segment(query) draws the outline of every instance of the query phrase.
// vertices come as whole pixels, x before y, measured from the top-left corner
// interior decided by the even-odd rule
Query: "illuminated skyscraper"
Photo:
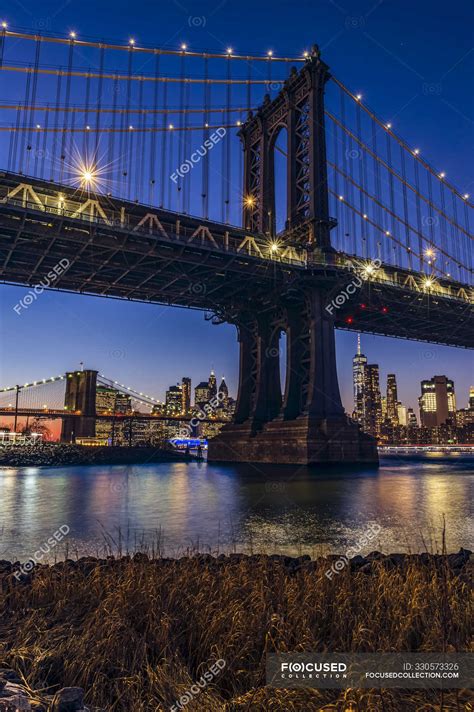
[[[191,407],[191,378],[187,377],[183,377],[181,385],[182,395],[182,413],[185,415],[189,414]]]
[[[381,431],[382,417],[382,408],[379,375],[379,368],[378,364],[367,364],[364,368],[363,401],[363,419],[362,426],[364,431],[371,434],[375,437],[379,437]]]
[[[217,395],[217,386],[216,377],[213,370],[211,370],[208,383],[209,399],[211,399]]]
[[[420,418],[422,427],[435,427],[444,424],[448,421],[455,425],[456,411],[456,407],[454,386],[454,382],[445,376],[435,376],[430,380],[425,380],[421,382],[421,395],[419,399]]]
[[[361,349],[360,334],[358,334],[357,347],[357,352],[353,360],[353,382],[354,404],[353,418],[362,425],[364,416],[364,377],[365,368],[367,364],[367,357],[361,353]]]
[[[228,388],[223,375],[219,388],[219,391],[220,401],[222,405],[227,409],[229,396],[228,389]]]
[[[208,382],[200,382],[195,388],[195,397],[194,399],[196,408],[201,408],[208,403],[209,399],[209,386]]]
[[[396,377],[395,374],[388,374],[387,377],[386,406],[386,418],[392,425],[396,425],[399,423],[398,416],[397,405],[398,401]]]
[[[166,391],[166,416],[177,416],[182,414],[182,389],[180,385],[172,386]]]

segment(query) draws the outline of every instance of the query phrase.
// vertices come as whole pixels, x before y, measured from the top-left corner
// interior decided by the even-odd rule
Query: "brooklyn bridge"
[[[341,81],[332,76],[316,45],[301,57],[239,56],[232,51],[216,54],[138,46],[133,40],[123,45],[47,35],[33,35],[4,28],[1,38],[1,69],[4,91],[12,96],[0,108],[11,119],[0,126],[3,166],[0,176],[0,280],[26,288],[23,309],[47,289],[204,310],[213,323],[234,323],[240,344],[240,376],[235,418],[209,444],[209,460],[290,463],[377,461],[376,444],[344,413],[336,377],[335,328],[471,348],[474,344],[472,324],[472,256],[469,217],[472,201],[397,133]],[[286,383],[281,393],[279,340],[286,333]],[[85,428],[87,413],[77,414]]]

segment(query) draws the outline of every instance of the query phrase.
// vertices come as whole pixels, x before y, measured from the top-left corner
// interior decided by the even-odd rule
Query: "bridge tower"
[[[298,73],[295,67],[277,97],[271,102],[268,94],[262,106],[255,113],[251,113],[239,133],[243,143],[244,153],[244,183],[243,224],[249,231],[273,236],[275,232],[275,164],[274,159],[276,142],[281,130],[286,129],[288,138],[287,147],[286,225],[284,236],[308,248],[326,250],[330,248],[330,230],[337,224],[329,215],[324,109],[324,93],[326,83],[330,77],[329,68],[321,59],[318,47],[314,46],[304,66]]]
[[[266,301],[242,303],[233,320],[237,327],[240,345],[240,373],[238,397],[234,423],[227,426],[209,444],[208,460],[213,461],[257,462],[297,464],[378,462],[375,439],[361,432],[358,425],[345,414],[341,401],[336,368],[334,317],[326,307],[330,302],[327,285],[314,277],[309,269],[306,278]],[[320,59],[319,48],[315,47],[300,73],[293,71],[279,95],[271,102],[268,97],[254,115],[250,116],[240,133],[244,146],[244,226],[250,231],[275,237],[275,200],[274,149],[280,129],[286,128],[288,137],[287,168],[287,220],[284,232],[278,235],[278,240],[304,246],[310,255],[318,252],[330,257],[330,230],[337,225],[329,216],[325,130],[324,125],[324,89],[329,76],[328,66]],[[287,337],[287,370],[284,394],[281,393],[279,339],[283,330]]]
[[[76,414],[63,418],[61,436],[61,442],[72,442],[77,437],[95,437],[97,371],[88,369],[66,373],[65,411]]]

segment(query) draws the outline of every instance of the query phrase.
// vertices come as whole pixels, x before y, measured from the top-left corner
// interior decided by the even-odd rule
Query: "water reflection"
[[[181,463],[132,466],[0,469],[0,557],[25,559],[62,524],[71,527],[66,545],[80,553],[100,553],[107,532],[116,543],[120,535],[131,548],[142,535],[150,542],[160,531],[167,553],[175,555],[192,546],[222,551],[230,549],[315,554],[330,551],[342,551],[355,543],[373,522],[382,528],[370,547],[386,551],[412,551],[440,545],[443,516],[447,526],[447,543],[450,550],[472,546],[472,457],[424,460],[386,459],[380,468],[355,471],[336,468],[312,470],[291,467],[229,466],[201,463]]]

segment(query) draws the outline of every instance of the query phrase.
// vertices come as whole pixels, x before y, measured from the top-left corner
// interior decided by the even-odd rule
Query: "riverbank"
[[[192,699],[192,709],[204,712],[350,710],[414,711],[422,709],[467,710],[468,691],[339,690],[277,689],[265,685],[265,659],[271,651],[413,651],[468,650],[472,644],[471,597],[473,558],[468,550],[449,555],[370,554],[336,566],[339,556],[320,558],[233,554],[229,556],[198,555],[179,559],[149,558],[144,552],[120,558],[95,559],[90,557],[37,566],[29,574],[18,574],[20,563],[0,562],[0,666],[23,679],[35,693],[37,712],[51,710],[51,695],[64,686],[83,687],[86,705],[92,710],[123,712],[156,712],[168,710],[213,666],[221,667],[210,683]]]
[[[196,458],[181,451],[171,449],[162,449],[154,447],[128,447],[120,446],[108,447],[104,446],[94,447],[69,444],[53,443],[44,443],[40,444],[0,448],[0,466],[20,467],[25,466],[49,466],[102,465],[136,464],[160,462],[192,461]]]

